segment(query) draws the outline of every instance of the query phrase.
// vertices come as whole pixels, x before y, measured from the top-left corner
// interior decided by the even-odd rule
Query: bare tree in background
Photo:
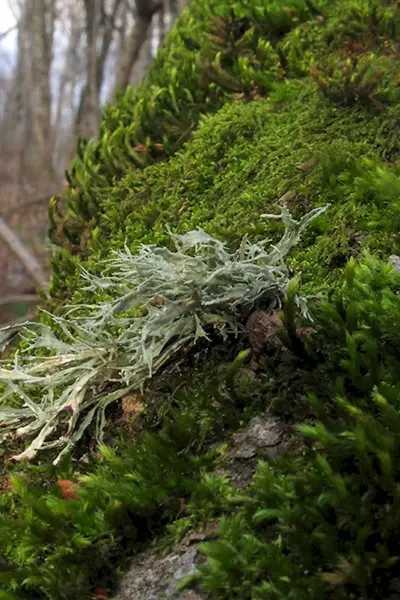
[[[140,51],[147,38],[148,32],[154,15],[163,9],[163,4],[161,0],[135,0],[134,22],[123,47],[118,63],[114,91],[126,88],[129,83],[133,66],[139,56]]]
[[[84,0],[84,4],[86,31],[86,82],[81,92],[79,105],[76,118],[76,133],[85,137],[94,137],[97,133],[100,115],[100,95],[104,80],[105,68],[116,28],[116,23],[122,4],[122,0],[113,0],[108,11],[104,1],[94,0]]]
[[[11,319],[4,296],[20,299],[25,293],[32,300],[36,285],[42,287],[46,277],[47,262],[44,244],[47,228],[47,206],[50,195],[60,191],[64,171],[75,149],[77,136],[96,137],[99,127],[101,110],[106,100],[115,96],[115,92],[141,80],[148,68],[157,47],[163,39],[187,0],[0,0],[9,3],[16,18],[16,26],[0,32],[0,59],[3,40],[17,29],[16,55],[12,57],[13,70],[7,67],[7,60],[1,61],[0,128],[0,282],[4,294],[0,299],[0,323]]]
[[[65,169],[66,159],[73,152],[72,148],[75,138],[71,139],[70,132],[76,119],[75,115],[76,93],[78,82],[85,71],[85,66],[81,67],[82,39],[84,35],[84,25],[82,24],[80,7],[72,1],[65,9],[62,21],[63,26],[61,30],[67,40],[66,49],[62,57],[60,74],[58,84],[53,100],[54,123],[52,129],[52,155],[55,172],[61,173]]]
[[[93,137],[97,134],[100,109],[98,72],[98,57],[97,48],[99,36],[100,22],[99,18],[100,14],[100,4],[98,0],[84,0],[85,14],[86,38],[86,83],[82,95],[82,102],[79,108],[78,115],[77,124],[79,128],[79,134],[86,137]]]
[[[55,15],[55,0],[35,0],[35,2],[26,2],[24,8],[26,21],[25,26],[29,46],[25,61],[28,80],[29,101],[27,105],[28,115],[24,148],[24,168],[41,169],[45,184],[51,184],[53,178],[50,139],[51,109],[50,84],[50,72],[53,42]]]

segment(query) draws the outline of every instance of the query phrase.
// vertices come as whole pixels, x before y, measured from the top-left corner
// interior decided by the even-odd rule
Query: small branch
[[[40,288],[46,289],[47,285],[47,280],[41,266],[34,255],[27,249],[20,239],[0,216],[0,236],[8,246],[21,261],[33,279]]]
[[[6,323],[0,325],[0,358],[4,357],[7,350],[21,329],[29,324],[32,318],[35,316],[34,313],[29,313],[21,317],[16,319],[12,322]]]
[[[13,31],[16,29],[17,29],[17,24],[15,24],[5,31],[0,33],[0,41],[4,39],[6,37]]]
[[[117,90],[125,90],[129,83],[130,78],[133,66],[138,58],[141,49],[146,40],[153,16],[163,7],[163,2],[159,0],[152,2],[148,2],[148,0],[136,0],[135,4],[136,8],[136,16],[135,21],[130,31],[123,47],[116,72],[115,82],[111,97],[114,98]]]
[[[12,332],[17,333],[20,328],[30,323],[35,317],[35,312],[28,312],[28,313],[10,322],[0,324],[0,346],[3,340],[10,336]]]
[[[14,303],[22,303],[20,302],[32,303],[37,302],[40,298],[35,294],[10,294],[0,299],[0,307],[3,306]]]

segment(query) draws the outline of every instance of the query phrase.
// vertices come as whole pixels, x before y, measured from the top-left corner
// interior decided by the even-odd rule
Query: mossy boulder
[[[0,580],[7,592],[24,599],[85,600],[111,589],[133,554],[152,544],[158,549],[171,548],[189,531],[219,523],[217,538],[200,548],[206,558],[194,580],[211,598],[249,600],[398,599],[400,450],[399,377],[400,275],[387,260],[400,252],[400,63],[399,58],[400,8],[396,0],[192,0],[161,48],[145,82],[134,91],[129,89],[105,109],[98,140],[81,141],[68,174],[69,188],[62,199],[50,201],[51,239],[55,246],[49,308],[56,315],[69,303],[81,310],[112,295],[112,288],[96,290],[80,286],[82,267],[96,276],[112,253],[126,247],[134,254],[141,244],[169,245],[170,234],[201,228],[236,250],[242,238],[279,240],[283,227],[279,220],[263,218],[285,206],[298,219],[316,207],[329,206],[308,228],[287,261],[292,273],[302,275],[290,282],[279,321],[285,327],[271,351],[257,357],[256,365],[246,363],[248,340],[243,336],[203,341],[153,379],[145,396],[129,398],[135,414],[127,424],[121,407],[107,413],[106,446],[98,454],[85,437],[71,465],[67,460],[56,469],[45,464],[11,467],[21,475],[12,479],[13,492],[0,495],[0,561],[5,560]],[[231,434],[267,409],[299,435],[290,453],[260,463],[251,485],[239,490],[217,473],[227,472]],[[315,297],[310,304],[312,323],[300,328],[295,300],[299,279],[302,293]],[[74,492],[68,497],[53,485],[58,478]],[[61,324],[42,312],[42,323]]]
[[[335,278],[350,256],[358,255],[365,247],[384,256],[396,251],[396,210],[399,169],[400,142],[396,127],[400,114],[400,75],[397,40],[399,26],[396,3],[361,0],[345,2],[306,2],[302,0],[264,2],[260,0],[232,3],[204,0],[192,3],[183,14],[152,67],[146,82],[133,92],[129,90],[105,110],[98,142],[82,142],[68,177],[70,184],[63,215],[58,212],[55,199],[51,202],[52,240],[62,247],[54,256],[52,293],[56,299],[73,295],[80,264],[93,265],[126,242],[131,249],[142,243],[168,243],[167,227],[180,233],[199,226],[233,245],[245,234],[257,237],[276,234],[277,226],[259,219],[262,213],[271,212],[283,201],[297,214],[313,206],[331,204],[330,212],[316,222],[291,262],[311,288],[319,288]],[[379,232],[383,226],[388,230],[384,239]]]

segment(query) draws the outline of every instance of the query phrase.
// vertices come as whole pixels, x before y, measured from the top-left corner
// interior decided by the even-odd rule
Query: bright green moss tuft
[[[336,172],[319,177],[320,167],[304,172],[295,168],[314,157],[329,156],[331,143],[354,159],[371,154],[375,161],[395,160],[399,154],[399,139],[394,126],[400,118],[399,69],[397,55],[398,14],[395,2],[353,0],[331,2],[303,0],[248,0],[231,4],[221,0],[204,0],[192,3],[179,20],[152,67],[147,80],[133,93],[130,89],[105,110],[98,142],[82,143],[70,171],[65,214],[61,214],[52,202],[52,240],[65,248],[67,255],[55,254],[52,292],[54,296],[70,295],[74,287],[74,277],[62,277],[62,270],[73,274],[77,263],[68,265],[68,255],[90,263],[127,240],[131,247],[143,242],[166,243],[166,226],[183,231],[199,225],[234,244],[243,233],[259,236],[263,228],[257,216],[290,189],[296,188],[298,205],[323,202],[335,195],[331,181],[337,176]],[[363,234],[364,246],[375,247],[360,214],[354,219],[346,205],[347,189],[340,189],[344,194],[340,202],[335,199],[330,225],[339,211],[339,231],[325,231],[330,241],[321,240],[321,247],[298,256],[298,263],[308,267],[309,279],[325,277],[331,271],[330,254],[334,265],[341,266],[352,252],[352,237]],[[394,244],[390,239],[384,251]],[[64,267],[56,269],[60,259]]]
[[[400,169],[388,161],[400,153],[400,144],[390,134],[392,121],[384,115],[375,115],[360,108],[336,107],[322,97],[311,80],[281,84],[269,100],[227,104],[216,115],[203,117],[190,143],[167,162],[160,162],[141,171],[133,170],[124,177],[104,202],[104,212],[90,243],[89,266],[93,267],[112,250],[121,249],[126,242],[131,249],[142,243],[166,244],[169,240],[168,229],[182,233],[198,227],[235,247],[245,234],[259,240],[269,234],[274,241],[280,230],[280,224],[260,218],[264,212],[279,212],[279,204],[285,201],[297,217],[315,206],[330,204],[328,212],[314,223],[290,258],[291,267],[302,272],[304,284],[314,292],[336,280],[341,269],[351,256],[358,256],[365,249],[373,250],[384,258],[399,249],[396,222],[396,201]],[[381,237],[382,226],[387,234]]]

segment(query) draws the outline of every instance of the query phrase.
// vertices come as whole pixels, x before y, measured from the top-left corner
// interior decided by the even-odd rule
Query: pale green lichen
[[[98,304],[69,306],[64,316],[48,315],[51,326],[40,323],[25,331],[26,348],[11,361],[5,361],[0,372],[0,381],[7,385],[2,402],[15,395],[22,401],[22,408],[2,407],[0,411],[3,438],[15,430],[18,436],[37,435],[25,451],[15,456],[15,460],[32,459],[40,449],[61,448],[59,458],[74,447],[92,421],[96,421],[97,438],[101,442],[107,406],[133,389],[139,389],[174,356],[199,338],[207,336],[206,329],[211,325],[222,334],[239,332],[241,309],[251,307],[261,300],[271,308],[278,306],[288,287],[290,278],[284,259],[309,223],[327,208],[323,207],[312,211],[296,222],[285,207],[279,215],[263,215],[270,218],[281,218],[285,226],[285,231],[279,243],[266,251],[267,240],[255,244],[244,238],[239,248],[231,254],[224,245],[201,230],[192,231],[184,235],[174,235],[175,252],[163,247],[142,245],[136,255],[126,248],[104,263],[101,277],[83,270],[81,283],[90,294],[99,289],[109,291],[112,299]],[[308,315],[305,300],[297,296],[298,307],[303,316]],[[30,397],[30,388],[41,389],[39,404]],[[67,428],[63,435],[52,435],[61,425]],[[43,356],[37,350],[45,351],[49,355]]]

